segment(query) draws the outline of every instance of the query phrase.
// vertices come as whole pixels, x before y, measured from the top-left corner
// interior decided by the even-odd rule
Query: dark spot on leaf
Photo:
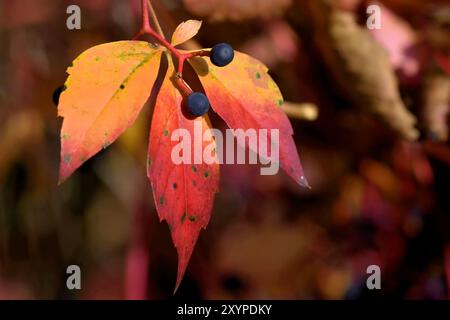
[[[197,220],[197,217],[193,215],[190,215],[189,217],[189,221],[194,222]]]
[[[281,106],[284,104],[284,101],[280,99],[279,101],[278,99],[278,105]]]
[[[69,140],[70,139],[70,135],[66,134],[63,134],[62,139],[65,140]]]
[[[163,132],[163,135],[167,137],[169,134],[169,132],[166,128]]]
[[[198,171],[196,167],[194,166],[192,166],[192,171],[195,173],[199,172]]]
[[[204,177],[207,178],[211,175],[210,174],[207,170],[204,174]]]
[[[70,163],[72,159],[72,155],[71,154],[68,154],[64,155],[64,162],[68,164]]]
[[[185,220],[187,215],[185,211],[181,217],[181,222],[182,224]]]
[[[121,83],[120,88],[122,91],[125,87],[125,85],[123,84],[122,85]]]
[[[256,78],[259,79],[261,78],[261,75],[258,71],[256,74]]]
[[[165,200],[163,196],[162,195],[159,199],[159,203],[160,205],[164,205]]]
[[[173,189],[177,189],[178,185],[177,187],[177,183],[174,183],[173,185]]]

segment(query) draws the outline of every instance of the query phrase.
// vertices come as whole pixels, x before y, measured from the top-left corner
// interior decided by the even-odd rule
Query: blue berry
[[[187,100],[187,106],[189,111],[192,115],[197,117],[202,116],[206,113],[207,113],[210,107],[210,104],[207,97],[202,93],[197,92],[193,92],[195,93],[190,94]]]
[[[210,53],[210,58],[212,63],[217,66],[222,67],[223,67],[231,63],[234,58],[234,50],[229,44],[225,43],[222,43],[215,45],[212,49]]]

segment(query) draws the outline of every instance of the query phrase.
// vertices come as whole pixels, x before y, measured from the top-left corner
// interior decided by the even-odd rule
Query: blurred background
[[[228,165],[221,166],[221,190],[217,196],[209,226],[201,234],[180,290],[173,296],[177,263],[167,224],[158,221],[145,168],[151,108],[149,103],[136,124],[115,143],[86,163],[64,185],[57,187],[60,119],[51,96],[65,82],[67,65],[83,51],[97,44],[132,38],[140,26],[140,0],[0,0],[0,299],[122,299],[126,298],[285,299],[448,299],[450,292],[450,150],[448,142],[448,120],[450,93],[450,0],[386,0],[375,3],[382,9],[381,29],[370,30],[366,27],[368,0],[153,0],[163,28],[168,36],[180,22],[193,18],[205,21],[198,37],[185,46],[191,50],[224,42],[267,63],[286,100],[284,107],[291,120],[298,148],[312,190],[298,188],[282,173],[276,176],[260,176],[258,166]],[[82,267],[82,290],[66,290],[66,267],[74,263]],[[366,267],[375,263],[381,267],[382,290],[366,289]],[[71,4],[78,4],[82,10],[81,30],[66,29],[66,8]],[[214,127],[225,129],[225,124],[212,114]]]

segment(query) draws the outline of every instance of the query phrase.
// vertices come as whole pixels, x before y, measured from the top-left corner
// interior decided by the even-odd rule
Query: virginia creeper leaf
[[[101,45],[88,49],[73,61],[73,65],[68,70],[69,76],[65,84],[65,90],[61,95],[58,107],[58,115],[64,118],[61,133],[60,184],[69,177],[81,164],[114,141],[129,127],[133,124],[150,94],[160,63],[161,51],[154,48],[146,42],[136,41],[120,41]]]
[[[189,40],[195,36],[199,31],[201,27],[202,23],[202,21],[194,20],[187,20],[189,21],[182,22],[175,30],[171,41],[173,46],[179,45]]]
[[[235,57],[233,62],[227,66],[222,68],[214,66],[209,59],[199,57],[189,60],[191,64],[197,73],[213,109],[227,124],[231,129],[268,129],[268,142],[271,138],[270,129],[279,129],[279,160],[281,168],[300,185],[310,187],[304,175],[303,170],[292,135],[293,130],[287,117],[280,107],[283,103],[283,98],[278,87],[268,73],[267,67],[257,60],[243,53],[235,52]],[[251,151],[259,153],[260,149]]]
[[[215,194],[218,190],[219,176],[219,170],[218,161],[212,164],[200,163],[194,163],[194,155],[202,155],[195,151],[193,139],[195,124],[204,132],[211,128],[207,116],[191,119],[187,118],[182,108],[182,97],[172,82],[174,71],[173,63],[169,62],[168,71],[159,92],[154,110],[150,134],[147,175],[151,182],[155,204],[161,221],[166,220],[171,231],[171,235],[178,254],[178,269],[176,287],[178,287],[183,277],[201,228],[205,228],[209,221]],[[182,139],[183,143],[192,143],[187,149],[190,153],[191,164],[176,164],[172,158],[172,151],[180,143],[178,138],[172,141],[172,135],[176,129],[183,129],[190,133],[192,140],[186,140]],[[215,148],[215,141],[202,141],[202,136],[196,136],[197,141],[205,151],[208,146]]]

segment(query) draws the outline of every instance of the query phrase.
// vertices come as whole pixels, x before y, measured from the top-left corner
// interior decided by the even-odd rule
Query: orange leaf
[[[211,128],[207,116],[191,119],[187,118],[182,109],[182,97],[172,82],[171,78],[174,74],[174,68],[170,58],[169,67],[156,102],[151,126],[147,173],[151,183],[155,202],[161,220],[166,220],[171,231],[172,238],[178,253],[178,270],[176,288],[178,287],[183,277],[201,228],[205,228],[209,221],[215,194],[218,190],[219,176],[219,163],[207,164],[202,160],[197,164],[175,164],[171,156],[174,149],[179,144],[179,140],[172,141],[172,135],[176,129],[186,130],[193,140],[195,125],[204,132]],[[197,138],[205,151],[207,147],[215,147],[215,140],[205,141]],[[191,146],[187,149],[191,155],[191,163],[194,163],[195,152],[194,143],[191,139]]]
[[[267,67],[257,60],[243,53],[235,52],[235,57],[233,62],[227,66],[222,68],[214,66],[209,59],[197,57],[189,61],[196,71],[213,108],[231,129],[267,129],[269,134],[268,140],[271,141],[271,129],[279,129],[279,160],[281,168],[300,185],[309,187],[302,168],[293,138],[293,130],[287,117],[280,107],[283,103],[283,98],[277,86],[268,73]],[[251,151],[259,153],[260,149]]]
[[[68,69],[69,76],[65,85],[66,89],[61,95],[57,113],[64,119],[61,131],[61,146],[60,183],[69,177],[81,164],[114,141],[129,127],[133,124],[149,96],[157,75],[158,68],[160,63],[161,51],[153,48],[147,42],[135,41],[122,41],[99,45],[89,49],[83,53],[73,62],[73,66]]]
[[[201,27],[202,23],[202,21],[194,20],[187,20],[189,21],[182,22],[176,29],[172,37],[171,41],[173,46],[176,46],[181,44],[189,40],[195,36],[199,31]]]

